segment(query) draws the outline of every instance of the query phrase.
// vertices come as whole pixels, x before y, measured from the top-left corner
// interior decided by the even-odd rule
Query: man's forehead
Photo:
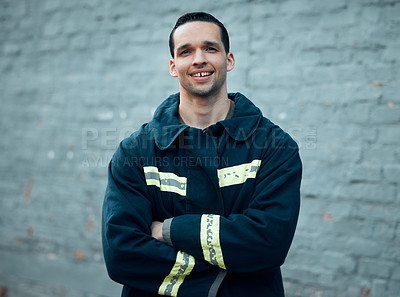
[[[210,22],[198,21],[192,21],[194,22],[189,22],[182,25],[177,28],[174,33],[174,42],[178,42],[183,38],[182,42],[185,43],[190,39],[194,40],[198,39],[202,39],[218,43],[222,42],[221,41],[221,32],[219,27],[215,24]]]

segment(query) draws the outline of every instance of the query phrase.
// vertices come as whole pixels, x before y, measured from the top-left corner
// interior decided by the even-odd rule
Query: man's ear
[[[174,61],[174,59],[170,59],[170,71],[169,69],[170,74],[172,77],[176,77],[178,76],[177,73]]]
[[[227,71],[231,71],[234,68],[235,64],[235,60],[234,56],[230,51],[227,55]]]

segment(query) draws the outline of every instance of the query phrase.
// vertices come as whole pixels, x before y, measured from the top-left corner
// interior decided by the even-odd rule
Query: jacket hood
[[[149,124],[149,128],[153,131],[156,144],[161,150],[167,149],[181,133],[190,126],[179,123],[178,110],[180,99],[180,93],[177,93],[170,96],[164,101],[160,105],[155,111],[153,119]],[[252,135],[258,126],[262,116],[262,112],[250,100],[240,93],[229,93],[228,98],[235,101],[235,109],[232,118],[221,121],[209,127],[220,124],[235,141],[245,141]]]

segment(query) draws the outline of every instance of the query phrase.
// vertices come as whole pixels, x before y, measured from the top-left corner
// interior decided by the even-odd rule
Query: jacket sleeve
[[[221,281],[220,269],[204,261],[196,259],[191,255],[162,243],[151,236],[152,210],[151,197],[148,196],[144,173],[134,157],[128,157],[122,145],[120,145],[110,162],[109,169],[108,183],[103,204],[102,221],[102,239],[105,262],[110,278],[117,282],[140,291],[152,292],[156,295],[177,296],[213,296],[212,291],[216,289]]]
[[[203,259],[214,265],[229,271],[242,272],[253,272],[277,267],[283,264],[293,238],[298,218],[300,203],[300,187],[302,167],[297,145],[290,137],[281,135],[283,140],[280,144],[275,143],[264,157],[257,173],[253,195],[247,209],[240,214],[232,214],[226,217],[214,214],[186,215],[176,217],[168,220],[163,231],[169,242],[175,247],[191,254],[199,259]]]

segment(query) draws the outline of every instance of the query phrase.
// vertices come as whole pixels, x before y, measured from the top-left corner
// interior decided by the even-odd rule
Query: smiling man
[[[170,35],[170,74],[179,80],[179,93],[170,96],[156,110],[153,120],[122,142],[110,162],[108,183],[103,206],[103,248],[107,268],[111,278],[124,285],[122,296],[185,296],[190,297],[285,296],[280,268],[284,261],[292,241],[297,223],[300,201],[300,186],[302,167],[296,143],[288,135],[262,115],[261,111],[241,93],[227,93],[227,73],[234,68],[235,60],[229,49],[229,36],[223,24],[208,13],[199,12],[187,14],[179,18]]]
[[[224,43],[221,37],[225,28],[220,29],[214,22],[192,21],[179,26],[174,29],[171,34],[171,46],[173,59],[170,60],[170,74],[174,77],[179,77],[180,95],[179,114],[182,120],[191,126],[203,129],[225,118],[230,105],[234,102],[228,99],[226,83],[227,72],[233,69],[235,62],[233,54],[226,51]]]

